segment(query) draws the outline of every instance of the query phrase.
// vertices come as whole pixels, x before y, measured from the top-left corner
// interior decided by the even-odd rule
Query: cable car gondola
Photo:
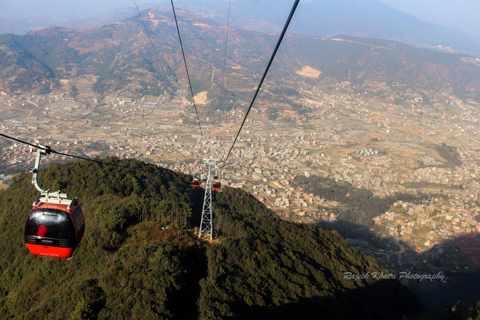
[[[71,258],[74,254],[79,245],[85,231],[83,214],[81,208],[76,199],[70,200],[66,194],[59,191],[53,192],[43,190],[38,183],[37,176],[41,154],[45,154],[49,153],[48,147],[46,150],[38,151],[33,175],[32,182],[41,194],[38,200],[34,202],[26,223],[24,239],[28,249],[32,254],[46,256],[65,258]]]
[[[216,190],[220,190],[221,186],[221,185],[220,181],[216,180],[213,182],[213,189]]]
[[[199,187],[199,183],[200,185],[198,178],[193,178],[192,183],[192,187],[196,188]]]
[[[71,200],[58,198],[50,198],[40,197],[34,204],[28,217],[25,227],[25,243],[31,254],[64,258],[70,258],[80,242],[84,233],[84,220],[82,211],[76,199]]]

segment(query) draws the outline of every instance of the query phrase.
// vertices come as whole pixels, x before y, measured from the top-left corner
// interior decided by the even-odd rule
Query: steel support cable
[[[38,149],[44,150],[47,154],[52,153],[59,155],[66,156],[73,158],[94,162],[105,165],[110,165],[118,167],[127,169],[134,170],[134,169],[128,167],[106,162],[84,157],[72,155],[56,151],[49,146],[45,146],[37,145],[3,134],[0,133],[0,137],[1,136],[5,138],[25,144],[35,148]]]
[[[230,20],[231,4],[231,0],[229,2],[229,4],[227,18],[226,35],[225,40],[224,57],[223,66],[222,79],[222,83],[225,90],[226,85],[225,84],[225,78],[226,62],[228,43],[229,32]]]
[[[226,70],[226,66],[227,52],[228,46],[229,32],[230,22],[231,4],[231,0],[229,0],[228,10],[227,15],[227,20],[225,37],[225,41],[223,57],[223,61],[222,78],[220,82],[221,86],[223,87],[224,103],[226,103],[226,95],[227,91],[226,84],[226,75],[225,77]]]
[[[17,139],[4,134],[0,133],[0,137],[1,136],[8,139],[21,143],[34,147],[38,149],[40,149],[44,150],[48,152],[49,147],[45,147],[32,144],[28,142]]]
[[[174,17],[177,31],[180,44],[185,67],[191,95],[197,119],[197,121],[200,131],[202,138],[202,140],[205,140],[204,137],[202,128],[200,122],[199,116],[196,105],[192,86],[189,72],[185,54],[184,49],[183,43],[180,32],[175,8],[173,1],[174,0],[170,0]]]
[[[141,14],[138,6],[135,0],[133,0],[134,3],[136,7],[138,14],[143,25],[145,31],[152,47],[154,51],[156,57],[160,66],[162,65],[159,55],[153,43],[153,41],[149,33],[143,18]],[[169,80],[168,74],[167,74],[165,70],[163,70],[167,80]]]
[[[243,127],[245,123],[251,109],[260,90],[266,76],[269,70],[286,32],[295,12],[300,0],[295,0],[295,2],[288,17],[285,25],[281,33],[278,41],[273,52],[262,77],[255,93],[244,118],[235,138],[233,143],[221,168],[222,169],[224,168],[234,147],[236,142]]]

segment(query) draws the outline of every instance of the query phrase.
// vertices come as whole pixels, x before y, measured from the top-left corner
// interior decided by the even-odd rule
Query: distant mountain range
[[[172,93],[179,78],[184,78],[184,68],[173,18],[169,9],[152,9],[141,12],[155,46],[153,50],[139,17],[135,16],[120,23],[112,23],[98,28],[78,29],[50,28],[32,32],[24,36],[0,35],[0,90],[28,90],[37,89],[41,92],[51,90],[60,79],[68,79],[83,75],[93,75],[96,80],[93,89],[100,94],[127,89],[142,95]],[[384,83],[391,88],[400,85],[422,91],[445,89],[464,98],[480,100],[480,60],[463,55],[457,55],[416,48],[390,41],[341,35],[329,39],[291,35],[284,40],[269,76],[272,85],[296,88],[323,80],[334,81],[349,81],[356,90],[364,90],[372,81]],[[215,97],[226,96],[221,79],[223,71],[223,62],[226,62],[225,76],[228,80],[229,100],[237,101],[250,99],[244,89],[255,86],[265,67],[278,36],[231,28],[227,56],[224,55],[225,27],[185,11],[178,11],[182,35],[193,81],[194,92],[209,91],[209,99],[215,102]]]
[[[330,37],[341,34],[363,37],[387,39],[419,47],[424,47],[451,52],[467,53],[480,56],[480,39],[451,28],[421,21],[417,18],[394,9],[377,0],[339,0],[335,1],[319,0],[301,2],[291,27],[291,31],[302,35],[313,36]],[[277,32],[283,25],[293,2],[265,0],[261,1],[232,1],[231,6],[230,23],[234,26],[249,30],[264,32]],[[137,14],[136,9],[132,7],[115,11],[110,14],[88,19],[78,19],[71,21],[61,21],[58,14],[53,17],[46,16],[42,19],[18,19],[10,21],[0,18],[0,33],[9,33],[22,34],[43,27],[59,26],[75,28],[98,27],[107,23],[122,21]],[[227,24],[228,2],[215,0],[196,1],[192,0],[178,0],[175,4],[178,8],[187,10],[219,23]],[[142,9],[149,7],[159,7],[169,8],[171,3],[162,0],[159,4],[141,5]]]
[[[480,39],[451,28],[429,23],[395,9],[377,0],[340,0],[334,1],[320,0],[302,2],[298,9],[291,27],[292,31],[303,35],[329,37],[342,34],[364,37],[387,39],[416,46],[433,48],[453,52],[480,54]],[[232,24],[249,30],[273,32],[282,26],[289,12],[292,2],[265,0],[263,1],[252,1],[232,2]],[[219,12],[217,0],[203,1],[200,7],[197,1],[189,0],[186,9],[211,18],[218,22],[224,23],[226,13]],[[205,8],[211,9],[206,13]]]

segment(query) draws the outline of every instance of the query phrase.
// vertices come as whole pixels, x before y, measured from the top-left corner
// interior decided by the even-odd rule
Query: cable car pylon
[[[204,163],[208,166],[208,172],[206,180],[204,201],[202,211],[201,221],[200,224],[199,237],[206,236],[204,235],[210,236],[210,240],[214,239],[213,238],[213,220],[212,203],[212,199],[213,179],[211,174],[211,170],[212,166],[216,166],[218,159],[204,159]]]

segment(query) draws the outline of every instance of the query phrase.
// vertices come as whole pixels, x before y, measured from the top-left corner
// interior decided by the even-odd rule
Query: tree
[[[74,85],[72,85],[70,89],[70,95],[74,98],[76,98],[78,95],[78,88]]]

